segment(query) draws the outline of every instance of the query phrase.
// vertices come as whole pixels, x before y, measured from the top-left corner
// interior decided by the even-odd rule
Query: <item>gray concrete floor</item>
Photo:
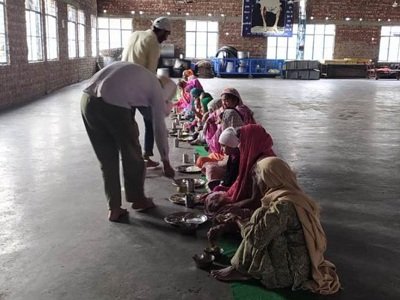
[[[131,212],[127,224],[110,223],[106,219],[107,212],[99,167],[83,127],[79,110],[80,92],[83,85],[78,84],[61,90],[27,105],[0,113],[0,299],[231,299],[230,285],[212,280],[206,272],[196,269],[191,258],[194,253],[199,253],[206,244],[206,228],[201,229],[196,236],[185,236],[163,222],[162,218],[169,213],[186,209],[169,203],[166,198],[175,191],[169,179],[159,177],[160,171],[148,171],[146,186],[149,195],[154,197],[158,208],[146,214]],[[328,237],[327,258],[336,263],[344,290],[329,299],[400,299],[400,232],[399,228],[400,164],[400,82],[390,80],[340,80],[294,81],[274,79],[215,79],[201,79],[205,88],[215,96],[226,86],[237,87],[246,103],[254,110],[256,118],[273,136],[276,152],[294,168],[304,189],[322,205],[322,221]],[[192,153],[191,146],[172,150],[171,156],[175,165],[179,164],[182,152]],[[310,299],[320,298],[310,295]]]

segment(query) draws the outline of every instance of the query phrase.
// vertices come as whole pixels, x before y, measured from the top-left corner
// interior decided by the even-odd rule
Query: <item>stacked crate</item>
[[[312,80],[316,80],[320,79],[320,62],[317,60],[294,60],[292,61],[286,61],[284,66],[285,74],[285,78],[288,79]]]

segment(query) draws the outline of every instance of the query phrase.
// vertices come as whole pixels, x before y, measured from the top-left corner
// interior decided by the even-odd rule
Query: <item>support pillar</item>
[[[306,23],[306,14],[307,0],[300,0],[299,3],[299,20],[297,37],[296,58],[298,60],[303,60],[304,58],[304,47],[305,43]]]

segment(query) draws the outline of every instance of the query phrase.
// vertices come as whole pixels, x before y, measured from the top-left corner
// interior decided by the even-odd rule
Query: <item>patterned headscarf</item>
[[[207,105],[208,110],[211,111],[215,111],[222,106],[222,103],[221,99],[213,99],[215,100],[211,100]]]
[[[239,104],[242,104],[243,102],[241,97],[238,91],[234,88],[226,88],[222,91],[221,96],[225,94],[229,94],[234,96],[238,98],[239,100]]]
[[[245,125],[241,116],[237,110],[233,109],[225,109],[222,114],[221,121],[222,130],[224,130],[229,127],[237,128],[242,126]]]

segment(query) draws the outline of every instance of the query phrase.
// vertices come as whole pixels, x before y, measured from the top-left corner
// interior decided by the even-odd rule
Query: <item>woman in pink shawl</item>
[[[206,119],[204,119],[204,123],[203,132],[206,143],[209,145],[209,151],[212,152],[219,152],[214,150],[216,150],[216,146],[212,145],[210,145],[210,141],[213,140],[213,137],[217,131],[218,128],[219,116],[223,111],[222,108],[222,102],[219,98],[218,100],[212,100],[209,104],[209,114],[208,114]]]
[[[238,111],[241,116],[244,123],[245,124],[255,124],[256,122],[253,116],[253,112],[245,105],[244,105],[241,97],[239,93],[236,89],[232,88],[225,88],[221,94],[221,98],[223,102],[224,107],[234,108],[234,109]]]
[[[239,226],[243,240],[231,261],[231,266],[223,269],[210,272],[213,277],[222,281],[257,279],[268,289],[272,289],[290,287],[294,290],[304,289],[316,293],[324,295],[333,294],[339,291],[341,285],[336,270],[335,265],[324,258],[327,243],[325,234],[320,222],[320,208],[299,186],[295,175],[284,161],[275,157],[269,157],[261,160],[256,164],[255,172],[259,188],[262,193],[262,206],[255,211],[249,220],[233,217],[234,222]]]
[[[207,157],[200,157],[195,164],[201,168],[206,162],[215,162],[223,159],[224,158],[222,149],[219,143],[219,137],[223,130],[229,127],[237,128],[249,124],[255,124],[253,113],[247,106],[243,104],[242,98],[237,90],[233,88],[225,88],[221,94],[223,109],[217,113],[209,116],[206,122],[207,127],[212,127],[217,129],[209,133],[206,128],[204,132],[205,139],[209,147],[209,151],[211,154]]]
[[[181,112],[191,105],[191,97],[190,92],[187,92],[186,89],[187,84],[186,81],[182,80],[179,80],[177,84],[179,93],[179,98],[177,102],[173,103],[173,106],[177,108],[177,112],[179,113]]]
[[[250,124],[242,127],[236,132],[238,132],[240,144],[239,145],[240,157],[239,170],[237,178],[231,187],[226,192],[222,191],[212,192],[204,196],[205,209],[207,213],[212,214],[223,211],[225,206],[234,204],[239,207],[244,208],[252,208],[256,209],[261,204],[250,201],[252,194],[253,188],[252,173],[253,167],[259,159],[276,155],[272,149],[273,142],[272,138],[261,125],[255,124]]]
[[[200,90],[204,90],[200,82],[197,78],[196,76],[192,75],[193,76],[189,76],[187,82],[186,91],[189,92],[194,88],[196,88]]]

